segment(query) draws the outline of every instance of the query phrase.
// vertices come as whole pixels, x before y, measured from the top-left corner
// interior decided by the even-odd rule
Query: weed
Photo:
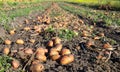
[[[51,25],[46,31],[52,34],[55,33],[56,33],[57,36],[61,38],[68,39],[68,40],[73,38],[74,37],[78,35],[78,33],[68,29],[54,29]]]
[[[48,32],[54,32],[56,30],[51,26],[45,30]]]
[[[12,61],[12,58],[8,56],[4,55],[3,55],[1,56],[0,57],[0,72],[4,72],[8,70],[11,66],[10,62]]]
[[[60,29],[58,33],[60,33],[57,35],[61,38],[67,39],[71,39],[77,35],[78,35],[78,34],[71,30],[65,29]]]

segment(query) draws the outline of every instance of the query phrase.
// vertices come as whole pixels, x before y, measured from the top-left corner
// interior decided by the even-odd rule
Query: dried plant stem
[[[107,59],[104,61],[106,62],[110,59],[111,55],[111,50]]]

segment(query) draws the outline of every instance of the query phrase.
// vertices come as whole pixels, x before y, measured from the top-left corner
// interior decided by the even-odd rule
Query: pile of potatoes
[[[54,61],[59,61],[61,65],[65,65],[70,63],[74,61],[74,55],[70,53],[72,52],[68,49],[66,48],[64,48],[62,47],[61,40],[60,38],[56,37],[57,38],[53,38],[48,42],[47,46],[50,48],[49,51],[50,58]]]
[[[37,49],[29,48],[20,48],[17,50],[10,50],[10,48],[7,48],[7,47],[3,49],[3,54],[4,54],[14,57],[15,54],[16,56],[20,58],[17,59],[27,60],[28,58],[28,62],[29,60],[33,55],[33,57],[30,63],[30,71],[33,72],[40,72],[44,70],[44,65],[41,63],[44,62],[47,60],[47,56],[45,55],[49,55],[51,60],[59,62],[61,65],[66,65],[74,61],[74,56],[68,48],[63,48],[62,44],[61,43],[61,39],[57,37],[55,37],[50,40],[48,42],[46,46],[48,48],[41,47],[35,48]],[[20,61],[14,58],[13,59],[11,63],[13,69],[17,69],[19,68],[21,63],[20,62]],[[22,39],[18,39],[16,42],[16,44],[24,44],[24,41]],[[6,41],[5,39],[5,44],[8,45],[9,45],[13,42],[7,39]]]
[[[14,58],[13,59],[11,62],[12,68],[14,69],[18,69],[20,67],[21,63],[22,62],[18,61],[21,60],[27,60],[28,59],[29,62],[30,60],[30,65],[31,63],[30,67],[30,71],[33,72],[40,72],[44,70],[44,67],[42,63],[43,61],[44,63],[47,59],[46,55],[44,54],[48,52],[48,50],[42,47],[40,47],[35,50],[34,50],[31,48],[21,48],[17,50],[12,51],[12,49],[10,52],[10,48],[7,48],[7,47],[3,49],[3,53],[6,55],[10,54],[8,55],[14,57],[14,56],[15,55],[19,57],[19,59],[19,60]],[[31,58],[32,56],[33,54],[33,57],[31,61],[30,58],[29,60],[28,57]]]

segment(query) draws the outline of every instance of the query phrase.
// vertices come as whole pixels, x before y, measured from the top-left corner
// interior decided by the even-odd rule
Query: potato
[[[36,54],[35,58],[42,62],[45,62],[47,58],[46,57],[45,55],[37,54]]]
[[[54,48],[59,52],[60,52],[62,48],[62,44],[57,44]]]
[[[6,39],[5,42],[6,45],[10,45],[12,42],[10,40]]]
[[[60,62],[62,65],[66,65],[74,61],[74,57],[71,53],[70,55],[65,55],[61,58]]]
[[[61,39],[57,37],[52,39],[54,40],[53,41],[54,45],[60,44],[61,43]]]
[[[57,50],[52,48],[52,50],[51,48],[49,55],[50,53],[50,56],[56,55],[60,55],[59,54]]]
[[[50,40],[47,45],[47,46],[52,47],[53,47],[53,42],[54,41]]]
[[[16,42],[16,43],[21,45],[25,43],[24,42],[22,39],[18,39]]]
[[[48,52],[48,50],[47,49],[41,47],[37,48],[36,52],[37,50],[37,54],[46,55],[44,54]]]
[[[38,63],[39,64],[35,64],[31,65],[30,70],[32,72],[40,72],[44,70],[44,66],[42,64]]]
[[[61,55],[67,55],[71,54],[71,51],[69,49],[65,48],[63,50],[62,48]]]
[[[12,62],[12,66],[15,70],[16,69],[18,68],[20,64],[18,60],[13,60]]]
[[[24,50],[25,54],[29,55],[33,54],[33,52],[32,48],[27,48]]]
[[[60,55],[53,55],[52,57],[51,55],[51,59],[54,61],[59,59],[60,57]]]
[[[8,55],[10,51],[10,49],[8,48],[4,48],[3,51],[4,54]]]

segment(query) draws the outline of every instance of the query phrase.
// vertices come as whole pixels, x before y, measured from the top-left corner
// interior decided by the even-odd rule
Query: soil
[[[1,30],[0,34],[0,38],[4,37],[5,36],[7,35],[5,34],[6,32],[0,25],[0,32]]]
[[[103,27],[91,25],[86,25],[85,22],[87,20],[81,19],[76,15],[74,15],[60,8],[58,4],[57,3],[53,3],[50,7],[43,12],[37,14],[36,12],[34,15],[34,12],[30,18],[31,19],[24,17],[22,19],[20,18],[16,18],[16,19],[13,23],[13,24],[18,23],[22,25],[18,25],[18,26],[15,32],[17,32],[13,35],[11,35],[8,33],[7,39],[9,39],[13,42],[11,43],[13,44],[9,45],[4,44],[4,42],[0,44],[0,46],[2,49],[6,47],[8,47],[12,50],[11,51],[15,50],[19,50],[21,48],[33,48],[34,50],[39,47],[42,47],[47,48],[47,43],[52,37],[56,37],[58,36],[58,32],[57,31],[50,33],[45,30],[51,26],[56,30],[65,28],[76,32],[78,33],[78,36],[76,36],[69,40],[67,40],[63,38],[60,39],[62,39],[63,49],[64,47],[69,48],[73,55],[74,55],[75,59],[72,63],[66,65],[62,65],[58,62],[60,61],[52,61],[49,56],[50,55],[46,54],[47,58],[47,61],[42,63],[43,64],[45,68],[43,72],[120,72],[120,45],[119,47],[120,41],[120,29],[118,28]],[[26,58],[27,61],[23,61],[18,54],[19,53],[15,53],[13,57],[19,60],[21,64],[20,69],[22,69],[29,60],[30,56],[27,60]],[[108,42],[113,46],[111,47],[116,48],[113,50],[107,50],[102,47],[104,43],[105,43]],[[99,33],[102,32],[106,35],[97,40],[94,40],[94,36],[98,36],[98,32]],[[25,43],[26,44],[20,45],[16,44],[16,40],[19,39],[23,39]],[[86,43],[90,40],[94,41],[94,45],[90,47],[88,47],[87,48]],[[88,32],[89,36],[85,37],[82,36],[82,34],[84,30]],[[37,26],[35,25],[39,26],[40,30],[36,31],[34,30],[34,26]],[[27,31],[24,30],[24,27],[30,27],[31,30]],[[35,43],[30,43],[29,40],[31,39],[35,39]],[[26,72],[30,71],[29,70],[29,66],[31,65],[28,65],[25,69]],[[100,59],[97,58],[97,57],[102,54],[103,57]],[[25,21],[26,18],[28,21],[28,23],[26,22]],[[110,52],[111,54],[110,58],[109,59]],[[16,72],[17,72],[17,70],[13,70]],[[44,20],[48,20],[48,22],[46,21]],[[40,21],[39,19],[40,17]],[[49,21],[50,19],[50,23]]]

